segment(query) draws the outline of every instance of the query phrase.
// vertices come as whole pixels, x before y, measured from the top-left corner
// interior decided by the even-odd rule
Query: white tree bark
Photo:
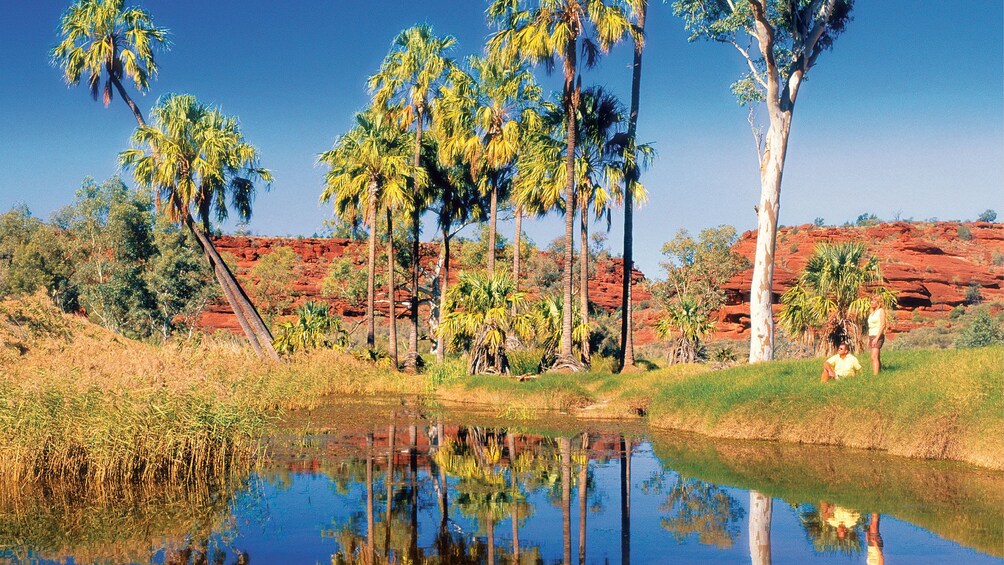
[[[772,507],[772,497],[750,490],[749,531],[749,544],[751,561],[752,565],[771,565],[771,545],[770,538]]]

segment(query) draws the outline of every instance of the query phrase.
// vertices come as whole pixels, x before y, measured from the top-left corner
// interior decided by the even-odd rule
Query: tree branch
[[[726,42],[732,45],[735,49],[739,51],[746,60],[752,75],[756,82],[761,85],[766,90],[768,86],[755,66],[755,65],[747,50],[742,48],[735,40],[728,40]]]

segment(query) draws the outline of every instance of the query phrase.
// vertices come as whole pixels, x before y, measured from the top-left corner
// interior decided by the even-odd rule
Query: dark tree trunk
[[[440,300],[439,317],[440,331],[437,337],[437,361],[441,363],[445,360],[445,354],[447,346],[445,336],[441,330],[443,318],[447,315],[446,307],[447,303],[446,298],[450,267],[450,236],[448,227],[443,227],[443,237],[442,249],[443,257],[443,264],[440,274]]]
[[[491,179],[490,200],[490,208],[489,227],[487,257],[487,268],[489,275],[494,275],[495,271],[496,250],[497,216],[497,203],[498,193],[497,182],[493,175]]]
[[[420,229],[421,207],[420,189],[416,176],[412,183],[414,203],[412,214],[412,229],[413,233],[412,248],[411,292],[410,311],[410,327],[408,351],[405,361],[405,368],[409,371],[417,371],[419,363],[418,341],[419,337],[419,285],[420,263]],[[421,147],[423,132],[423,110],[420,106],[417,111],[415,149],[413,159],[413,166],[416,173],[421,165]]]
[[[376,187],[374,183],[369,186],[368,219],[370,230],[368,241],[367,278],[367,301],[366,312],[367,334],[366,346],[372,350],[375,346],[375,274],[376,252],[377,215],[376,204]]]
[[[633,305],[632,301],[633,287],[633,194],[632,185],[639,179],[640,173],[636,162],[625,171],[624,230],[624,242],[622,276],[621,367],[622,372],[636,369],[633,345]],[[632,153],[636,153],[637,122],[640,100],[640,84],[644,44],[636,41],[634,47],[634,56],[632,70],[632,88],[628,130],[628,148]],[[640,0],[636,28],[643,35],[644,31],[648,0]]]
[[[108,75],[111,82],[115,87],[123,101],[128,105],[139,125],[139,126],[143,127],[147,125],[143,117],[141,112],[135,103],[127,93],[120,81],[109,71]]]
[[[586,565],[587,512],[587,497],[588,465],[589,459],[588,455],[589,441],[588,434],[584,433],[582,435],[583,462],[580,466],[579,483],[579,565]]]
[[[388,453],[386,477],[386,499],[385,532],[385,542],[384,553],[385,559],[389,559],[390,550],[391,534],[393,491],[394,460],[395,450],[394,450],[396,431],[396,427],[393,423],[389,425],[388,440]]]
[[[519,292],[520,284],[521,251],[522,231],[522,208],[517,204],[515,212],[515,230],[514,241],[513,264],[513,277],[515,288]]]
[[[398,368],[398,352],[396,318],[395,283],[394,269],[395,265],[393,234],[393,224],[392,211],[388,208],[386,212],[387,240],[387,266],[388,270],[387,277],[388,300],[389,344],[389,355],[395,370]]]
[[[580,213],[580,237],[581,241],[580,258],[580,315],[581,323],[586,329],[583,337],[582,348],[582,354],[583,362],[588,366],[591,357],[588,326],[589,322],[589,302],[588,283],[589,257],[588,234],[588,215],[589,199],[583,194]]]
[[[367,563],[375,563],[375,548],[374,529],[375,521],[374,512],[373,465],[374,453],[374,436],[371,430],[367,435],[366,485],[367,501],[367,530],[366,547]]]
[[[570,513],[571,495],[570,491],[571,471],[570,438],[558,438],[558,443],[560,455],[561,468],[561,493],[562,515],[563,549],[563,565],[571,565],[571,520]]]
[[[250,344],[257,354],[267,356],[278,362],[279,358],[272,344],[272,337],[256,309],[229,268],[219,255],[212,242],[195,224],[190,216],[185,216],[186,225],[196,238],[213,267],[225,296],[247,337]]]
[[[520,549],[519,542],[519,515],[518,506],[514,497],[512,505],[511,519],[512,523],[512,542],[513,554],[512,559],[513,563],[518,565]],[[509,429],[507,436],[509,451],[511,486],[514,495],[518,488],[518,480],[516,474],[513,470],[513,466],[516,459],[515,436]]]

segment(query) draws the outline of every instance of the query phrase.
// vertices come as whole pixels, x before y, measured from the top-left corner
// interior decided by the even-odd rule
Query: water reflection
[[[951,543],[907,523],[904,519],[988,552],[1003,553],[1001,475],[957,466],[904,461],[881,462],[872,454],[819,450],[808,452],[762,445],[710,442],[701,438],[658,437],[651,441],[599,425],[585,432],[569,426],[544,433],[467,418],[462,426],[449,418],[398,409],[383,416],[370,416],[311,435],[293,434],[271,446],[272,462],[262,475],[219,485],[182,485],[100,494],[50,488],[0,496],[0,563],[46,560],[81,563],[151,562],[220,564],[283,562],[481,564],[661,562],[696,563],[711,561],[760,564],[826,561],[838,556],[869,564],[885,563],[884,533],[902,563],[930,555],[928,562],[1002,562]]]

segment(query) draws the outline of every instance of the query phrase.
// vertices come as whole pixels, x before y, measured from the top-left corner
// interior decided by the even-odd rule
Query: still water
[[[400,406],[353,406],[317,411],[272,441],[270,461],[261,471],[218,484],[164,487],[151,491],[76,493],[50,488],[25,496],[0,498],[0,563],[41,562],[96,563],[727,563],[862,563],[1004,563],[1004,475],[959,465],[898,459],[864,452],[740,442],[713,442],[701,437],[649,433],[642,428],[554,420],[508,423],[481,416],[459,416]]]

